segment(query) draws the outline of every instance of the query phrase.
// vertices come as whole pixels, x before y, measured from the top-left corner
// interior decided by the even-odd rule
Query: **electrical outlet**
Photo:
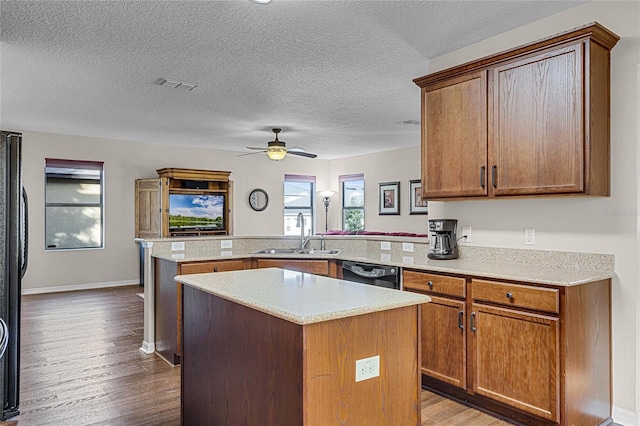
[[[529,245],[535,245],[535,229],[533,228],[526,228],[524,231],[524,244]]]
[[[383,250],[389,250],[391,249],[390,244],[390,242],[386,241],[382,241],[380,244],[380,249]]]
[[[185,249],[185,242],[172,242],[171,245],[171,250],[174,251],[184,251]]]
[[[232,248],[233,241],[231,240],[221,240],[221,246],[220,246],[222,249],[227,248]]]
[[[414,251],[413,244],[414,243],[410,243],[404,242],[402,244],[402,250],[405,252],[412,252]]]
[[[463,227],[462,230],[462,235],[460,236],[465,237],[461,240],[465,242],[470,242],[472,241],[471,236],[472,227]]]
[[[358,382],[380,376],[380,356],[378,355],[372,357],[356,360],[356,368],[355,381]]]

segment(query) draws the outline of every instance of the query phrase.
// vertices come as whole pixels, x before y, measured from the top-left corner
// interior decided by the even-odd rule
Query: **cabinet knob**
[[[218,266],[214,267],[213,271],[216,272],[218,272],[218,267],[216,267]]]
[[[433,287],[433,283],[432,281],[428,281],[427,284],[431,289]]]
[[[513,299],[513,294],[511,292],[507,292],[506,294],[506,298],[509,299]]]

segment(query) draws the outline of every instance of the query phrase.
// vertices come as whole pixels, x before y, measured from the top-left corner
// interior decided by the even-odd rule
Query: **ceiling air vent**
[[[167,78],[162,78],[156,83],[160,86],[169,88],[174,89],[180,89],[184,90],[191,91],[197,87],[198,85],[194,83],[190,83],[182,81],[166,79]]]

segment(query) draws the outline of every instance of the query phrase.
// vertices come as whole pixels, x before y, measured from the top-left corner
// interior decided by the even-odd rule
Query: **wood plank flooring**
[[[139,350],[143,337],[143,299],[137,295],[142,291],[138,285],[106,289],[23,296],[22,311],[21,372],[20,415],[0,425],[38,426],[43,425],[179,425],[180,369],[171,367],[156,355],[146,355]],[[422,425],[502,426],[508,423],[428,391],[422,391]]]

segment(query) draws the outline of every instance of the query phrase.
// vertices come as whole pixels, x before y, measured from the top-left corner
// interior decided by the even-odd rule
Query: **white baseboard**
[[[32,288],[23,288],[21,292],[22,295],[28,295],[50,293],[61,292],[96,289],[112,287],[135,285],[139,285],[139,279],[131,280],[108,282],[93,283],[59,286]]]
[[[140,350],[146,354],[153,354],[155,351],[155,346],[153,343],[149,343],[145,341],[143,341]]]
[[[639,426],[638,420],[638,416],[636,413],[613,406],[612,411],[612,415],[613,421],[617,424],[627,426]]]

